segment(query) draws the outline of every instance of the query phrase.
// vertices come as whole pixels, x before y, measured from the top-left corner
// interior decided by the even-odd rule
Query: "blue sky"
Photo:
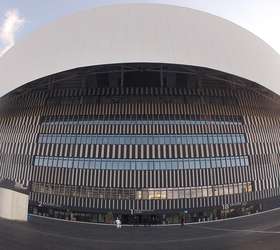
[[[77,11],[92,8],[100,5],[116,3],[159,3],[172,4],[181,6],[185,6],[205,11],[225,18],[249,30],[267,42],[271,46],[280,53],[280,0],[48,0],[44,1],[36,0],[0,0],[0,52],[10,47],[24,36],[28,36],[29,33],[45,25],[66,15],[72,14]],[[10,22],[6,21],[10,18]]]

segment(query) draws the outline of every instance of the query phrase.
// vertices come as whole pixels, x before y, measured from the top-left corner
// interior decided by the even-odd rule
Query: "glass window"
[[[207,187],[208,195],[208,197],[212,197],[213,195],[213,188],[210,186],[211,187]]]
[[[216,137],[218,138],[218,142],[219,144],[223,144],[223,136],[219,135]]]
[[[177,189],[173,189],[173,199],[178,199],[179,197],[179,190]]]
[[[205,144],[213,144],[214,142],[213,135],[211,134],[207,135],[205,135],[205,142],[206,140]]]
[[[229,186],[227,185],[223,185],[224,191],[224,193],[222,194],[226,195],[230,194]]]
[[[143,200],[147,199],[146,200],[149,199],[149,191],[147,190],[143,190],[142,193],[142,199],[145,199]]]
[[[43,166],[43,158],[41,157],[39,157],[39,161],[38,166]]]
[[[39,135],[38,138],[38,143],[44,143],[43,136],[44,135]]]
[[[70,137],[70,142],[71,144],[75,144],[76,142],[76,136],[72,135]]]
[[[200,161],[201,160],[197,159],[195,161],[195,168],[198,169],[200,168]]]
[[[231,167],[231,160],[229,156],[227,159],[226,157],[226,165],[227,167]]]
[[[59,135],[54,135],[52,139],[52,143],[56,143],[57,144],[61,143],[61,135],[57,134]]]
[[[212,194],[213,192],[213,196],[218,196],[219,194],[219,187],[217,186],[213,186],[212,191],[213,189]]]
[[[203,197],[202,196],[202,189],[199,187],[197,187],[197,198]]]
[[[68,168],[68,158],[64,158],[62,162],[62,167],[64,168]]]
[[[240,161],[240,157],[235,157],[235,161],[236,167],[242,166]]]
[[[173,193],[172,189],[167,189],[167,199],[173,199]]]
[[[84,159],[79,159],[79,168],[84,168]]]
[[[191,169],[195,169],[195,161],[191,159],[189,160],[188,161],[190,170]]]
[[[234,188],[233,184],[229,184],[228,188],[229,188],[228,194],[229,193],[230,194],[234,194]]]
[[[219,185],[218,188],[218,195],[220,195],[220,196],[224,194],[224,189],[223,185]]]
[[[166,199],[167,197],[167,191],[165,189],[161,189],[161,193],[160,197],[161,195],[161,199]]]
[[[189,163],[191,161],[187,160],[183,160],[185,159],[182,160],[184,165],[184,169],[189,169],[190,168]]]
[[[245,160],[243,156],[242,156],[238,159],[240,159],[240,166],[245,166]]]
[[[34,161],[34,166],[38,166],[39,164],[39,157],[35,156]]]
[[[79,160],[77,159],[73,159],[73,168],[78,168],[79,166]]]
[[[212,136],[213,140],[213,144],[218,144],[219,143],[218,136],[214,134],[212,135],[213,137]]]
[[[197,196],[196,191],[198,190],[195,188],[191,188],[190,190],[191,194],[191,198],[196,198]]]
[[[68,158],[68,168],[73,168],[74,160],[73,158]]]
[[[154,163],[154,169],[158,170],[159,169],[161,168],[160,163],[160,161],[155,160]]]
[[[52,136],[50,135],[45,135],[46,144],[47,143],[52,143]]]
[[[225,158],[221,158],[221,165],[222,167],[226,167],[227,166],[226,163],[226,159]]]
[[[241,165],[237,157],[228,157],[206,158],[196,158],[180,159],[182,158],[174,159],[97,159],[93,158],[89,159],[83,158],[64,158],[60,157],[56,158],[60,162],[56,164],[52,163],[51,165],[47,162],[51,162],[52,157],[42,157],[43,161],[41,163],[37,155],[34,158],[34,166],[42,164],[45,166],[57,166],[66,167],[66,162],[61,165],[61,161],[67,161],[71,162],[75,161],[74,167],[81,168],[111,169],[126,169],[148,170],[179,169],[193,169],[208,168],[231,167],[236,167]],[[244,157],[243,160],[243,166],[244,164]]]
[[[191,198],[191,189],[190,188],[186,188],[185,191],[185,198],[189,198],[187,199]]]
[[[84,168],[89,169],[90,167],[90,160],[89,159],[85,159],[84,166]]]
[[[66,136],[65,134],[65,142],[66,144],[70,144],[71,142],[71,136]]]
[[[161,199],[161,190],[149,190],[149,199]]]
[[[210,159],[212,158],[205,158],[205,168],[211,168],[211,160]]]
[[[90,160],[90,168],[93,169],[100,169],[101,168],[100,164],[101,166],[101,161],[97,159],[94,159]]]
[[[195,136],[191,136],[192,142],[192,144],[198,144],[198,138]]]
[[[66,135],[62,135],[61,138],[61,144],[66,144],[67,142],[67,136]]]
[[[91,144],[92,139],[93,135],[90,135],[86,136],[86,144]]]
[[[63,158],[58,158],[57,165],[57,167],[63,167]]]
[[[248,156],[243,157],[245,158],[244,161],[245,161],[244,166],[249,166],[249,160]]]
[[[231,157],[231,166],[234,167],[238,166],[236,160],[237,157]]]
[[[184,169],[184,164],[182,160],[180,159],[179,158],[177,163],[178,169]]]
[[[40,162],[41,162],[40,166],[47,166],[48,159],[45,157],[40,157]]]
[[[181,199],[185,198],[185,189],[180,188],[178,191],[178,198]]]
[[[202,158],[200,161],[200,167],[202,168],[206,168],[206,162],[205,158]]]
[[[238,193],[241,193],[239,194],[243,193],[243,185],[244,184],[240,183],[238,185]]]
[[[86,144],[87,142],[87,137],[88,136],[84,135],[80,137],[81,139],[80,143],[82,144]]]
[[[43,134],[38,136],[38,143],[46,143],[79,144],[122,144],[120,145],[129,144],[185,144],[196,144],[219,143],[237,143],[238,141],[233,142],[231,138],[237,138],[236,134],[224,134],[226,135],[218,134],[212,134],[204,135],[200,134],[194,135],[148,135],[150,136],[142,135],[94,135],[68,134],[51,134],[43,135]]]
[[[236,136],[234,135],[232,135],[228,134],[230,135],[225,135],[224,138],[225,136],[224,141],[226,141],[226,142],[231,144],[232,143],[236,143]]]
[[[135,197],[138,201],[138,199],[143,199],[142,196],[142,191],[136,191],[135,196]]]
[[[202,187],[202,197],[207,197],[208,195],[208,188],[206,187]]]
[[[199,144],[203,144],[203,139],[202,135],[198,135],[196,136],[197,138],[197,143]]]
[[[60,158],[56,157],[51,157],[52,159],[52,167],[57,167],[58,165],[58,159]]]
[[[252,184],[253,183],[247,183],[247,192],[252,192],[253,191]],[[245,183],[245,185],[246,185],[246,184]]]

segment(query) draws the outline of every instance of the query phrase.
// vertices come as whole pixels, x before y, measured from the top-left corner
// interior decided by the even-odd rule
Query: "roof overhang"
[[[141,62],[147,62],[177,64],[199,66],[213,69],[232,74],[256,82],[273,91],[280,94],[279,74],[280,64],[280,55],[263,41],[248,31],[224,19],[199,11],[187,8],[155,4],[126,4],[108,6],[96,8],[89,11],[84,11],[64,18],[32,34],[20,42],[0,59],[0,81],[1,87],[0,96],[28,82],[56,73],[80,67],[105,64]]]

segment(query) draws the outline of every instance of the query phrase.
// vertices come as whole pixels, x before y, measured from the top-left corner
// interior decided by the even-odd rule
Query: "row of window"
[[[128,104],[135,103],[133,104],[140,103],[169,103],[192,104],[209,104],[232,105],[238,105],[237,97],[227,96],[201,96],[197,95],[187,96],[175,96],[177,97],[171,96],[144,96],[138,95],[140,96],[108,96],[104,97],[98,96],[70,96],[54,97],[50,97],[47,99],[47,103],[50,104],[62,105],[69,104],[67,105],[76,104],[94,104],[115,103]]]
[[[160,144],[164,145],[165,144],[223,144],[246,143],[245,134],[213,134],[173,135],[121,135],[117,134],[113,135],[98,135],[66,134],[40,134],[38,138],[38,143],[69,144],[113,144],[126,145],[132,144],[136,145],[147,144],[152,144],[156,145]]]
[[[49,157],[35,156],[34,162],[34,166],[56,167],[71,168],[94,169],[109,169],[132,170],[151,170],[186,169],[194,169],[215,168],[238,167],[244,167],[249,166],[249,161],[248,156],[228,157],[202,158],[173,159],[111,159],[89,158],[75,158],[53,157]]]
[[[212,116],[206,115],[200,116],[188,115],[184,116],[178,115],[167,116],[161,115],[126,115],[124,118],[119,115],[113,116],[102,115],[97,116],[50,116],[42,117],[41,122],[42,125],[103,125],[101,124],[116,125],[118,124],[123,125],[161,125],[205,125],[213,124],[220,125],[242,125],[243,121],[242,117],[238,116]]]
[[[197,198],[219,196],[252,192],[253,191],[252,182],[247,182],[245,183],[238,183],[221,185],[209,186],[195,187],[173,188],[153,188],[137,190],[138,189],[106,188],[85,187],[71,186],[67,186],[47,184],[33,183],[32,186],[32,192],[37,193],[44,193],[54,195],[61,195],[71,197],[91,198],[110,199],[144,200],[186,199],[193,198]]]

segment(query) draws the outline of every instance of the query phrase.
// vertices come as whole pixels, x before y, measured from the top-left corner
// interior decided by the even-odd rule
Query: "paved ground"
[[[116,249],[123,250],[127,249],[138,250],[147,250],[151,249],[155,250],[198,249],[224,249],[228,250],[237,249],[255,249],[263,249],[267,250],[271,249],[280,250],[280,210],[276,210],[266,213],[237,219],[210,223],[187,225],[183,227],[178,226],[158,227],[124,227],[119,230],[112,226],[107,226],[66,222],[34,217],[27,223],[12,222],[4,220],[0,220],[0,250],[44,250],[48,249],[55,250],[60,250],[65,249],[69,250],[92,249],[105,250]]]

